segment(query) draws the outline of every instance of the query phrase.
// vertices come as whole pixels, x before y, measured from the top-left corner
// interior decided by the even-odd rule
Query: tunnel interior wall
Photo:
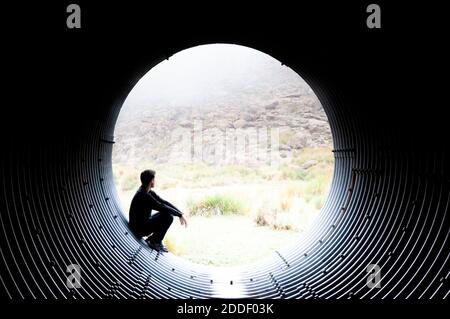
[[[232,43],[248,46],[271,55],[300,74],[318,95],[328,117],[333,135],[335,167],[330,193],[317,221],[294,248],[258,264],[244,269],[232,279],[241,286],[239,296],[265,298],[447,298],[449,293],[449,155],[445,114],[440,94],[441,85],[433,72],[446,67],[439,31],[434,33],[436,41],[424,32],[405,33],[401,23],[386,14],[386,29],[368,30],[364,23],[364,7],[347,6],[331,7],[324,11],[315,6],[299,11],[282,10],[287,17],[279,24],[266,23],[277,11],[232,11],[233,23],[224,15],[163,15],[150,21],[144,13],[155,8],[145,7],[140,14],[110,5],[105,12],[99,7],[87,6],[86,26],[77,33],[60,26],[57,18],[48,19],[39,33],[25,26],[5,38],[10,48],[4,61],[15,61],[6,67],[5,75],[10,85],[7,91],[9,109],[2,111],[4,150],[1,156],[0,247],[0,273],[1,293],[6,298],[16,299],[162,298],[205,298],[217,296],[218,286],[214,274],[170,256],[156,254],[131,235],[122,214],[112,177],[111,156],[114,139],[114,126],[123,101],[136,82],[153,66],[182,49],[209,43]],[[82,266],[83,288],[72,289],[67,286],[67,267],[70,263]],[[381,267],[381,288],[368,288],[366,267],[374,263]],[[184,28],[166,29],[170,23]],[[339,14],[351,17],[343,21],[339,19]],[[46,8],[57,17],[56,8]],[[311,12],[320,13],[313,22]],[[110,25],[106,17],[116,17]]]

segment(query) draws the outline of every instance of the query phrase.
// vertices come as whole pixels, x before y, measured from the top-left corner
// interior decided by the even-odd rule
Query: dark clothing
[[[170,214],[164,213],[158,212],[160,213],[152,214],[143,226],[142,229],[143,236],[150,235],[151,233],[151,240],[156,243],[161,243],[168,229],[171,225],[173,221],[173,216]]]
[[[134,232],[137,237],[149,236],[152,232],[153,234],[151,238],[156,242],[160,242],[163,238],[167,230],[170,226],[173,220],[173,216],[181,217],[182,213],[175,206],[159,197],[154,191],[146,192],[145,188],[141,186],[133,197],[130,207],[129,216],[129,227]],[[152,215],[152,209],[156,210],[160,213]]]

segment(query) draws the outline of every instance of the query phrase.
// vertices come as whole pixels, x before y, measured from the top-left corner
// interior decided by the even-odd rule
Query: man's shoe
[[[160,251],[160,247],[159,244],[150,240],[147,240],[147,245],[148,243],[149,247],[153,249],[153,250]]]
[[[160,245],[159,243],[160,249],[160,251],[164,252],[168,252],[168,249],[161,243]]]
[[[152,241],[153,240],[147,240],[149,247],[159,252],[168,252],[167,248],[161,243],[157,243]]]

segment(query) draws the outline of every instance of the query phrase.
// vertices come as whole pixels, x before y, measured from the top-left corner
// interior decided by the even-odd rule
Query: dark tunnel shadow
[[[12,299],[55,298],[66,299],[101,298],[204,298],[215,296],[240,296],[263,298],[341,299],[448,298],[449,248],[449,153],[445,113],[439,100],[442,84],[433,80],[448,51],[421,34],[404,34],[402,21],[391,23],[392,32],[368,33],[364,25],[354,32],[322,18],[313,37],[304,36],[311,41],[307,51],[295,41],[299,28],[309,29],[311,20],[304,13],[295,11],[304,18],[283,22],[291,28],[275,27],[261,35],[237,17],[234,25],[221,26],[218,21],[205,30],[200,16],[197,28],[187,26],[174,34],[155,35],[151,43],[138,42],[140,34],[127,36],[127,44],[134,43],[136,50],[117,45],[121,33],[112,34],[99,27],[106,21],[90,22],[94,32],[84,37],[80,34],[61,38],[61,30],[50,30],[42,35],[40,30],[28,29],[24,42],[6,39],[14,50],[6,53],[10,60],[24,62],[6,66],[5,75],[13,83],[21,83],[21,74],[29,74],[33,84],[24,95],[22,87],[16,86],[4,94],[21,100],[3,117],[6,125],[1,128],[5,141],[0,164],[1,195],[0,207],[1,295]],[[202,269],[192,268],[176,258],[158,255],[146,249],[131,235],[121,212],[112,178],[111,157],[115,120],[126,95],[146,68],[185,48],[212,42],[229,42],[251,47],[271,55],[300,74],[316,93],[328,117],[334,140],[335,170],[328,198],[316,223],[298,246],[289,253],[221,278]],[[83,287],[75,290],[67,285],[67,265],[80,264],[83,275]],[[381,288],[369,287],[367,267],[374,263],[381,268]],[[117,22],[127,31],[126,21],[136,28],[141,20],[129,17]],[[410,67],[425,57],[429,58],[426,66]],[[157,19],[141,29],[159,28]],[[428,44],[425,49],[418,49],[417,43]],[[351,17],[344,26],[353,26]],[[67,68],[68,59],[72,62],[69,74]],[[62,39],[54,49],[55,38]],[[418,78],[425,79],[420,86],[416,82]],[[39,79],[45,73],[49,81]]]

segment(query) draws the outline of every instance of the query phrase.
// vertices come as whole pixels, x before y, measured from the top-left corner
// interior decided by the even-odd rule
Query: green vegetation
[[[285,230],[283,231],[274,231],[266,227],[255,227],[254,223],[247,216],[235,215],[227,216],[213,216],[206,218],[199,216],[190,217],[188,221],[189,225],[187,229],[181,226],[176,219],[165,237],[164,243],[173,254],[180,256],[192,262],[206,265],[217,266],[235,266],[255,262],[262,258],[269,256],[277,250],[293,244],[300,236],[299,232]]]
[[[234,265],[245,262],[250,262],[289,244],[298,237],[300,233],[307,229],[322,207],[328,194],[334,163],[333,154],[330,148],[305,148],[294,154],[290,162],[276,166],[263,165],[258,167],[249,167],[242,165],[230,165],[218,166],[201,163],[182,165],[147,163],[133,166],[113,165],[114,177],[124,209],[127,213],[131,199],[140,183],[139,174],[145,168],[156,169],[156,193],[173,203],[188,215],[189,226],[187,231],[176,226],[171,228],[166,239],[166,244],[173,253],[198,263],[213,265]]]
[[[204,216],[204,217],[216,215],[242,214],[245,209],[244,204],[239,200],[230,195],[224,194],[215,194],[206,197],[198,201],[194,201],[191,199],[188,200],[187,204],[190,216]]]
[[[235,183],[254,183],[268,181],[303,180],[308,182],[317,179],[324,179],[327,183],[333,169],[334,158],[330,148],[324,147],[318,147],[314,148],[305,148],[295,153],[290,163],[282,164],[278,166],[263,165],[256,167],[248,167],[244,165],[233,164],[218,166],[200,162],[189,164],[159,164],[150,162],[137,165],[113,164],[114,179],[120,190],[126,191],[139,185],[139,172],[146,168],[152,168],[156,170],[157,174],[157,189],[164,189],[178,187],[195,188],[227,185]],[[303,166],[313,160],[315,164],[305,169]]]

